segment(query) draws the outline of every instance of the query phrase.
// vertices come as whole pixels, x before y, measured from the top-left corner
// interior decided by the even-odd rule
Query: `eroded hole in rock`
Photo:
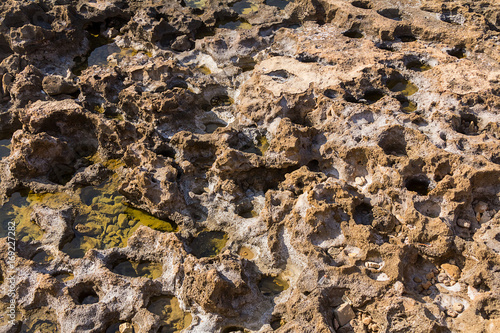
[[[292,75],[288,72],[285,70],[275,70],[265,74],[269,76],[274,80],[280,83],[283,83],[287,81]]]
[[[237,206],[236,211],[239,216],[245,218],[251,218],[256,217],[259,215],[258,214],[254,209],[253,205],[250,203],[246,204],[242,204]]]
[[[265,4],[269,6],[272,6],[278,8],[282,10],[292,1],[288,0],[265,0]]]
[[[161,276],[163,271],[161,263],[157,263],[144,261],[143,262],[127,261],[122,261],[112,267],[112,270],[114,273],[129,277],[145,277],[151,279],[155,279]]]
[[[226,19],[221,21],[217,23],[216,27],[221,29],[238,30],[238,29],[247,30],[252,28],[252,25],[245,20],[241,18],[236,18],[238,19]]]
[[[474,136],[472,135],[478,135],[478,118],[474,114],[468,113],[461,113],[459,118],[458,120],[454,119],[452,123],[454,130],[461,134]]]
[[[72,178],[76,170],[72,166],[63,164],[57,164],[53,165],[51,170],[48,174],[48,180],[54,183],[61,184],[59,185],[64,185],[69,182]]]
[[[409,35],[400,35],[395,38],[397,38],[402,42],[404,43],[413,42],[417,40],[418,39],[414,36],[412,35],[407,34]]]
[[[218,122],[210,122],[205,124],[205,132],[208,133],[213,133],[220,127],[224,127],[228,125],[226,123]]]
[[[379,140],[378,144],[384,151],[387,155],[402,156],[406,155],[406,147],[407,145],[403,129],[398,127],[392,128],[387,131],[381,135],[381,139]]]
[[[11,139],[3,139],[5,140],[0,140],[0,160],[4,158],[4,157],[8,157],[10,155],[11,147]]]
[[[417,211],[423,215],[428,217],[435,218],[439,217],[439,216],[441,212],[441,206],[437,203],[429,200],[427,201],[419,202],[415,202],[414,206]]]
[[[326,89],[323,93],[323,95],[327,97],[327,98],[334,99],[337,97],[338,93],[338,92],[332,89]]]
[[[72,297],[74,301],[77,305],[83,305],[94,304],[99,302],[99,297],[96,291],[94,286],[90,283],[80,283],[71,288],[69,292]]]
[[[243,328],[238,326],[231,326],[224,328],[222,331],[222,333],[244,333],[248,332]]]
[[[361,1],[354,1],[350,3],[355,7],[361,8],[364,9],[371,9],[372,7],[372,3],[371,5],[370,1],[363,0]]]
[[[401,14],[398,8],[387,8],[386,9],[382,9],[377,11],[378,14],[382,16],[393,20],[400,21],[401,19]]]
[[[434,180],[437,182],[441,181],[446,175],[450,175],[452,170],[449,161],[448,161],[441,163],[436,169],[434,175]]]
[[[384,94],[379,90],[369,90],[363,95],[363,99],[367,101],[368,104],[372,104],[375,103],[384,97]]]
[[[213,257],[218,255],[225,246],[228,240],[228,236],[225,232],[219,231],[203,231],[196,236],[192,241],[189,246],[193,255],[198,258],[209,257]]]
[[[158,332],[167,333],[179,332],[188,327],[191,323],[192,319],[192,315],[188,312],[183,311],[180,307],[178,299],[173,296],[156,296],[151,298],[147,307],[147,310],[160,317],[160,328]]]
[[[405,183],[405,187],[410,191],[416,192],[420,195],[422,196],[426,196],[429,192],[429,188],[430,182],[428,178],[424,176],[418,176],[416,177],[412,177],[406,180]]]
[[[500,233],[497,233],[494,238],[497,242],[500,242]]]
[[[417,103],[406,98],[407,97],[401,96],[397,96],[396,99],[400,102],[401,106],[401,111],[403,111],[405,113],[411,113],[417,111],[418,107]]]
[[[278,275],[279,276],[268,275],[264,275],[257,284],[262,294],[266,296],[272,296],[272,297],[276,296],[289,287],[288,283],[285,279]]]
[[[255,254],[249,247],[243,246],[238,250],[238,255],[243,258],[245,259],[252,260],[255,256]]]
[[[457,10],[444,10],[439,16],[440,20],[444,22],[456,25],[462,25],[464,24],[466,20],[464,16],[460,14],[457,13]]]
[[[318,62],[318,56],[314,55],[312,55],[306,52],[302,52],[297,56],[297,60],[301,62],[308,63],[313,63]]]
[[[431,69],[432,67],[427,63],[423,61],[419,60],[412,60],[405,62],[405,64],[406,68],[417,72],[423,72]]]
[[[373,221],[374,217],[373,216],[373,208],[370,204],[366,203],[361,203],[361,204],[355,207],[353,214],[353,218],[357,225],[358,224],[367,225],[371,225]]]
[[[241,68],[243,72],[252,71],[255,67],[257,63],[258,62],[251,57],[249,56],[246,57],[245,56],[239,57],[236,63],[236,65]]]
[[[482,305],[480,308],[480,315],[486,320],[490,320],[499,319],[500,317],[500,299],[492,297],[484,300]]]
[[[319,161],[317,160],[311,160],[307,165],[308,169],[313,172],[320,172],[321,170],[319,165]]]
[[[54,257],[50,255],[50,254],[43,250],[34,255],[31,259],[32,260],[37,263],[42,264],[47,264],[51,262],[54,258]]]
[[[258,11],[259,5],[249,0],[240,0],[229,6],[234,10],[234,11],[241,15],[245,15],[253,13]]]
[[[213,97],[212,97],[210,101],[210,105],[213,107],[225,106],[229,106],[234,103],[234,100],[228,96],[226,95],[218,95]]]
[[[355,39],[359,39],[364,37],[363,33],[358,30],[352,29],[353,30],[348,30],[343,33],[344,36]]]
[[[285,324],[285,323],[283,318],[279,316],[273,316],[271,320],[270,325],[273,330],[277,330],[278,329]]]
[[[459,59],[466,58],[467,54],[467,52],[465,48],[461,46],[457,46],[449,50],[447,50],[447,53],[451,56],[455,57]]]
[[[401,77],[393,77],[387,81],[386,85],[391,91],[395,92],[399,92],[403,95],[406,96],[410,96],[414,94],[418,91],[418,87],[411,82]]]

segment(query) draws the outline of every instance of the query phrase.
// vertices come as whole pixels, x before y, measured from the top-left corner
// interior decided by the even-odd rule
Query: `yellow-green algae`
[[[225,29],[236,30],[240,29],[244,30],[248,30],[252,28],[252,25],[246,21],[242,19],[235,19],[231,20],[224,20],[220,22],[217,26],[218,28]]]
[[[45,251],[41,251],[34,255],[32,259],[34,262],[42,264],[47,264],[51,262],[51,261],[55,258]]]
[[[220,252],[225,246],[228,239],[228,235],[224,232],[218,231],[204,231],[199,233],[195,239],[191,242],[190,246],[192,250],[192,254],[198,258],[207,257],[213,257],[219,254]]]
[[[418,91],[418,87],[411,82],[407,80],[403,79],[394,79],[388,81],[387,86],[391,91],[396,92],[400,92],[405,96],[410,96],[414,94]]]
[[[13,227],[9,222],[14,222],[16,227],[15,230],[15,239],[24,242],[39,241],[43,235],[41,228],[31,220],[30,216],[32,211],[32,203],[29,199],[29,197],[18,192],[15,192],[4,205],[0,207],[0,237],[14,237],[13,233],[9,233],[9,227]]]
[[[160,328],[159,332],[166,333],[172,333],[179,332],[190,325],[192,320],[191,314],[182,310],[176,297],[168,296],[158,296],[152,298],[147,309],[160,317]]]
[[[176,231],[176,224],[161,220],[142,211],[126,204],[123,196],[118,193],[120,178],[116,174],[99,186],[89,186],[78,189],[72,193],[52,193],[38,194],[30,193],[27,199],[30,204],[41,204],[54,209],[59,209],[65,206],[73,206],[77,211],[73,227],[75,236],[70,242],[65,244],[62,250],[74,258],[83,257],[87,250],[94,248],[99,249],[104,249],[116,247],[126,247],[128,238],[143,224],[155,230],[166,232]],[[105,164],[110,169],[117,169],[121,163],[112,160]],[[99,160],[92,156],[91,160]],[[30,206],[23,208],[29,210]]]
[[[263,156],[268,149],[269,147],[270,146],[268,141],[266,137],[267,136],[263,136],[259,138],[259,144],[258,148]]]
[[[147,262],[123,261],[113,267],[112,271],[118,274],[131,277],[146,277],[150,279],[155,279],[161,276],[162,272],[163,272],[161,263]]]
[[[10,139],[6,139],[4,140],[0,140],[0,159],[1,159],[10,155],[11,147],[11,141]]]
[[[288,282],[279,275],[277,276],[270,275],[266,275],[261,278],[258,284],[259,288],[263,295],[268,296],[275,296],[287,289],[289,286]]]
[[[206,7],[206,0],[185,0],[186,5],[189,7],[193,8],[202,9],[205,7]]]
[[[58,328],[57,319],[54,311],[46,307],[42,307],[42,308],[31,310],[23,314],[23,323],[21,327],[20,332],[27,333],[38,333],[61,332]]]
[[[60,272],[62,273],[58,273],[55,275],[54,276],[55,279],[61,282],[66,282],[71,280],[75,277],[74,276],[72,273],[66,272]]]

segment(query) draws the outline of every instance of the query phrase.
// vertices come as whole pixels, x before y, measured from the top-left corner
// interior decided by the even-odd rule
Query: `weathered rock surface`
[[[0,331],[7,332],[226,332],[498,332],[500,328],[500,5],[495,1],[413,0],[181,1],[164,2],[125,0],[4,1],[0,4],[0,148],[11,153],[0,157],[0,281]],[[12,322],[7,318],[9,269],[7,228],[10,220],[18,221],[15,269],[18,317]],[[67,244],[81,244],[82,257],[74,256]],[[209,229],[216,237],[200,241]],[[148,265],[162,267],[152,274]]]

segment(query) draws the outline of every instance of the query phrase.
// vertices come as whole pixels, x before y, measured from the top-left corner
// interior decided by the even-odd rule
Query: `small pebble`
[[[363,186],[366,182],[365,178],[363,177],[356,177],[355,180],[356,185],[361,186]]]
[[[461,303],[457,303],[459,302],[455,303],[454,303],[452,307],[453,311],[458,312],[456,313],[460,313],[463,312],[464,308],[464,305]]]
[[[435,273],[431,272],[427,274],[426,277],[427,280],[432,280],[434,278],[434,274]]]
[[[449,278],[445,272],[440,272],[442,273],[439,273],[437,277],[438,281],[438,282],[443,283],[448,280],[449,280]]]
[[[487,203],[481,201],[477,203],[474,209],[475,209],[475,212],[481,214],[485,212],[488,208],[488,207]]]
[[[423,280],[419,277],[417,276],[413,278],[413,281],[416,283],[421,283],[422,281]]]
[[[456,222],[459,227],[465,228],[469,229],[471,227],[471,223],[466,220],[462,219],[458,219],[457,222]]]
[[[447,310],[447,315],[453,318],[457,317],[458,315],[458,313],[452,310]]]
[[[372,318],[368,316],[364,317],[362,320],[363,324],[367,326],[372,322]]]
[[[423,289],[427,290],[428,289],[432,286],[432,283],[429,281],[426,282],[422,284]]]

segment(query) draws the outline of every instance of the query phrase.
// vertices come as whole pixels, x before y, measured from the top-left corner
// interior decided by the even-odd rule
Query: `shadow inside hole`
[[[334,99],[337,97],[337,92],[334,90],[330,89],[326,89],[323,93],[323,95],[327,97],[327,98]]]
[[[382,16],[393,20],[400,21],[401,21],[401,14],[398,8],[387,8],[386,9],[382,9],[377,11],[378,14]]]
[[[355,7],[363,9],[371,9],[372,7],[371,3],[369,1],[363,0],[361,1],[353,1],[351,4]]]
[[[243,328],[238,326],[231,326],[224,328],[222,331],[222,333],[244,333],[247,331]]]
[[[258,286],[262,294],[266,296],[272,296],[272,297],[276,296],[289,287],[288,282],[279,276],[264,275],[258,283]]]
[[[361,203],[360,205],[356,206],[355,210],[354,208],[353,218],[357,225],[358,224],[367,225],[371,225],[373,221],[373,208],[370,204],[366,203]]]
[[[387,155],[402,156],[406,156],[406,146],[407,144],[405,138],[404,131],[402,128],[396,127],[397,128],[392,128],[383,133],[380,140],[378,144],[384,151]]]
[[[363,95],[363,99],[365,99],[369,105],[375,103],[384,97],[384,94],[379,90],[369,90]]]
[[[266,0],[265,3],[266,5],[275,7],[280,9],[281,10],[285,9],[285,8],[290,2],[290,0]]]
[[[218,255],[225,246],[228,240],[228,236],[225,232],[219,231],[203,231],[196,236],[189,245],[192,250],[191,252],[194,256],[198,258],[209,257],[213,257]]]
[[[456,47],[452,48],[454,49],[447,50],[447,53],[451,56],[455,57],[459,59],[466,58],[467,54],[466,55],[466,50],[464,47],[458,46]]]
[[[355,39],[359,39],[364,37],[363,33],[358,30],[348,30],[343,33],[344,36]]]
[[[423,72],[431,69],[432,67],[428,64],[422,61],[418,60],[414,60],[406,63],[406,68],[417,72]]]
[[[422,196],[426,196],[429,192],[430,191],[429,186],[430,182],[428,178],[424,176],[420,176],[416,177],[413,177],[408,179],[405,183],[405,187],[410,191],[416,192],[420,195]]]
[[[89,284],[83,284],[85,285],[80,284],[73,287],[72,293],[73,299],[77,305],[83,305],[94,304],[98,302],[99,302],[99,298],[96,292],[93,287]]]
[[[458,121],[455,120],[453,123],[453,127],[457,132],[462,134],[471,136],[478,135],[478,120],[477,116],[474,115],[469,113],[461,113]]]

